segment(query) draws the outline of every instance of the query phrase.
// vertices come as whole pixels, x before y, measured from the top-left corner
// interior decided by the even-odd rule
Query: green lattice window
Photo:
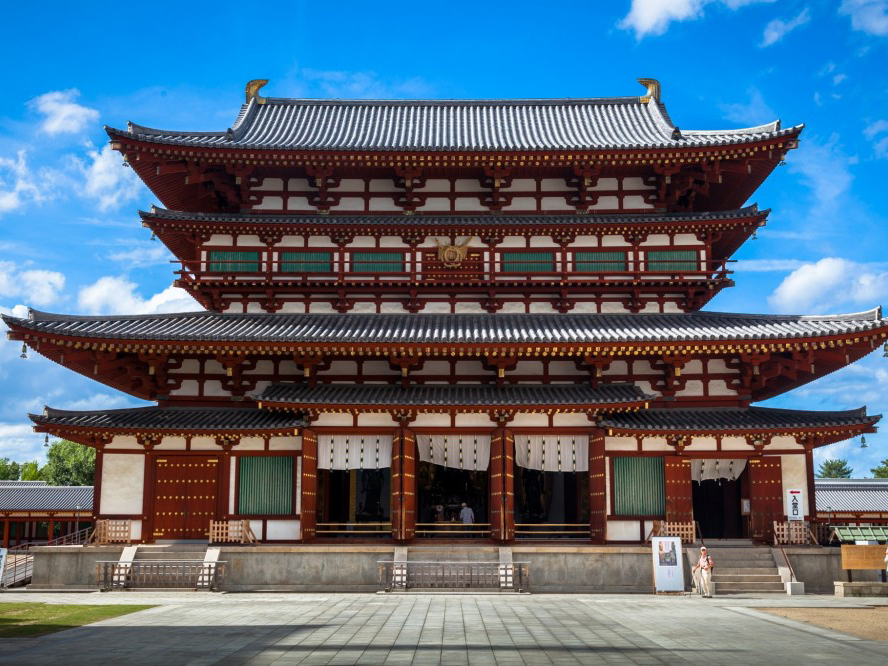
[[[646,251],[647,271],[663,271],[667,272],[686,271],[695,271],[699,269],[698,263],[699,263],[697,250],[665,250],[661,251]]]
[[[319,252],[282,252],[280,255],[280,271],[288,273],[328,273],[332,272],[332,252],[328,251],[321,251]]]
[[[288,515],[292,513],[293,484],[293,458],[288,456],[245,456],[239,458],[238,511],[239,515]]]
[[[660,457],[614,457],[613,462],[613,473],[614,501],[613,514],[619,516],[660,516],[665,514],[665,472],[664,459]]]
[[[209,269],[212,272],[229,273],[250,273],[259,272],[260,254],[258,251],[209,251]]]
[[[627,270],[626,251],[579,251],[574,254],[574,270],[580,272],[623,272]]]
[[[352,253],[351,258],[351,268],[352,272],[367,273],[404,273],[404,256],[402,253],[392,252],[361,251]]]
[[[508,251],[502,253],[502,269],[504,272],[527,273],[550,273],[555,271],[554,252],[546,252]]]

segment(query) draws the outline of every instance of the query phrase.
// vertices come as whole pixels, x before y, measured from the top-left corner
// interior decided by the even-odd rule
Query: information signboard
[[[4,548],[0,548],[0,587],[3,587],[3,582],[6,562],[8,550]]]
[[[802,507],[803,501],[803,491],[800,489],[787,489],[787,517],[789,521],[800,521],[804,520],[804,512]]]
[[[652,550],[655,593],[664,592],[683,592],[685,588],[682,544],[680,537],[652,537]]]

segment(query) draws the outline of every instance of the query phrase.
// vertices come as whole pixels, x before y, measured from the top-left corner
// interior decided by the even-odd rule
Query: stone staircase
[[[744,546],[724,547],[715,545],[709,547],[709,554],[713,559],[715,566],[713,576],[716,595],[751,593],[783,593],[785,589],[770,547],[766,546]],[[691,565],[695,564],[699,554],[699,549],[690,551]]]

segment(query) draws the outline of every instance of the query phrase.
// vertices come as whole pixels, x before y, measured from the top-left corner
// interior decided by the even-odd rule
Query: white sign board
[[[804,520],[803,499],[803,491],[800,489],[787,489],[787,517],[789,521],[800,521]]]
[[[0,587],[2,587],[8,550],[4,548],[0,548]]]
[[[683,592],[685,588],[682,544],[680,537],[652,537],[652,550],[655,592]]]

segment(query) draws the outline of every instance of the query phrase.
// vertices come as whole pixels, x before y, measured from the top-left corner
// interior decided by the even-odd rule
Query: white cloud
[[[674,21],[683,21],[696,19],[701,17],[705,6],[711,4],[720,4],[734,10],[746,5],[762,2],[770,2],[774,0],[632,0],[630,11],[617,25],[621,28],[634,31],[636,39],[640,40],[647,35],[660,35],[666,32],[670,24]]]
[[[23,270],[13,262],[4,261],[0,263],[0,297],[21,299],[40,307],[50,305],[58,300],[65,284],[65,277],[61,272],[35,269]]]
[[[884,266],[860,264],[843,258],[828,257],[813,263],[806,263],[787,276],[769,297],[769,302],[775,310],[794,313],[807,312],[820,313],[832,310],[839,306],[863,306],[868,308],[879,304],[888,292],[888,271]]]
[[[834,85],[838,85],[848,78],[847,74],[841,73],[834,76],[832,81]]]
[[[747,90],[750,97],[749,103],[725,104],[721,106],[722,112],[727,119],[733,122],[751,126],[762,124],[772,121],[778,116],[768,105],[765,101],[760,91],[756,87],[752,87]]]
[[[123,166],[122,157],[107,144],[99,151],[89,144],[88,153],[89,162],[85,162],[79,158],[74,158],[75,162],[85,179],[83,195],[97,200],[100,212],[114,209],[137,197],[142,187],[142,183],[132,169]]]
[[[838,135],[833,134],[825,143],[815,138],[802,139],[800,148],[792,152],[787,158],[790,172],[800,174],[805,185],[809,187],[814,195],[818,212],[828,211],[836,205],[840,196],[850,188],[853,178],[849,167],[857,163],[857,158],[845,154],[838,142]]]
[[[838,14],[850,16],[853,29],[873,35],[882,36],[888,35],[888,0],[843,0]]]
[[[88,411],[95,410],[100,410],[124,408],[132,406],[132,400],[125,396],[96,393],[91,395],[63,402],[56,407],[60,409]]]
[[[748,260],[738,260],[734,265],[734,271],[759,272],[783,272],[795,270],[801,267],[804,263],[800,260],[794,259],[750,259]]]
[[[43,435],[35,433],[30,425],[25,423],[0,423],[0,439],[3,443],[3,456],[19,461],[32,460],[43,457]]]
[[[428,97],[432,91],[432,87],[424,80],[418,77],[400,81],[383,80],[376,72],[370,71],[355,72],[347,71],[302,69],[298,71],[297,76],[312,89],[318,89],[325,97],[359,99],[383,99]],[[297,87],[303,87],[296,83]]]
[[[884,158],[888,158],[888,120],[883,119],[874,122],[867,127],[863,132],[868,139],[873,140],[880,135],[886,134],[873,143],[874,152],[877,157]]]
[[[46,133],[52,135],[64,133],[79,133],[89,124],[98,120],[99,116],[99,111],[77,104],[74,100],[81,94],[75,89],[48,92],[30,101],[29,105],[45,116],[41,124],[41,130]]]
[[[38,185],[36,176],[31,170],[27,163],[26,150],[19,150],[14,158],[0,156],[0,214],[15,211],[23,206],[28,202],[41,202],[46,198]]]
[[[810,16],[807,6],[801,13],[794,18],[788,21],[784,21],[781,19],[774,19],[769,22],[764,29],[763,38],[760,47],[767,47],[781,40],[786,34],[810,21]]]
[[[145,267],[155,265],[167,265],[172,256],[168,249],[161,242],[146,242],[130,249],[116,251],[109,254],[109,258],[115,261],[123,263],[130,267]]]
[[[171,286],[147,299],[143,298],[137,291],[137,285],[124,277],[104,276],[94,283],[81,289],[78,295],[78,306],[88,314],[152,314],[195,311],[201,309],[185,290]]]

